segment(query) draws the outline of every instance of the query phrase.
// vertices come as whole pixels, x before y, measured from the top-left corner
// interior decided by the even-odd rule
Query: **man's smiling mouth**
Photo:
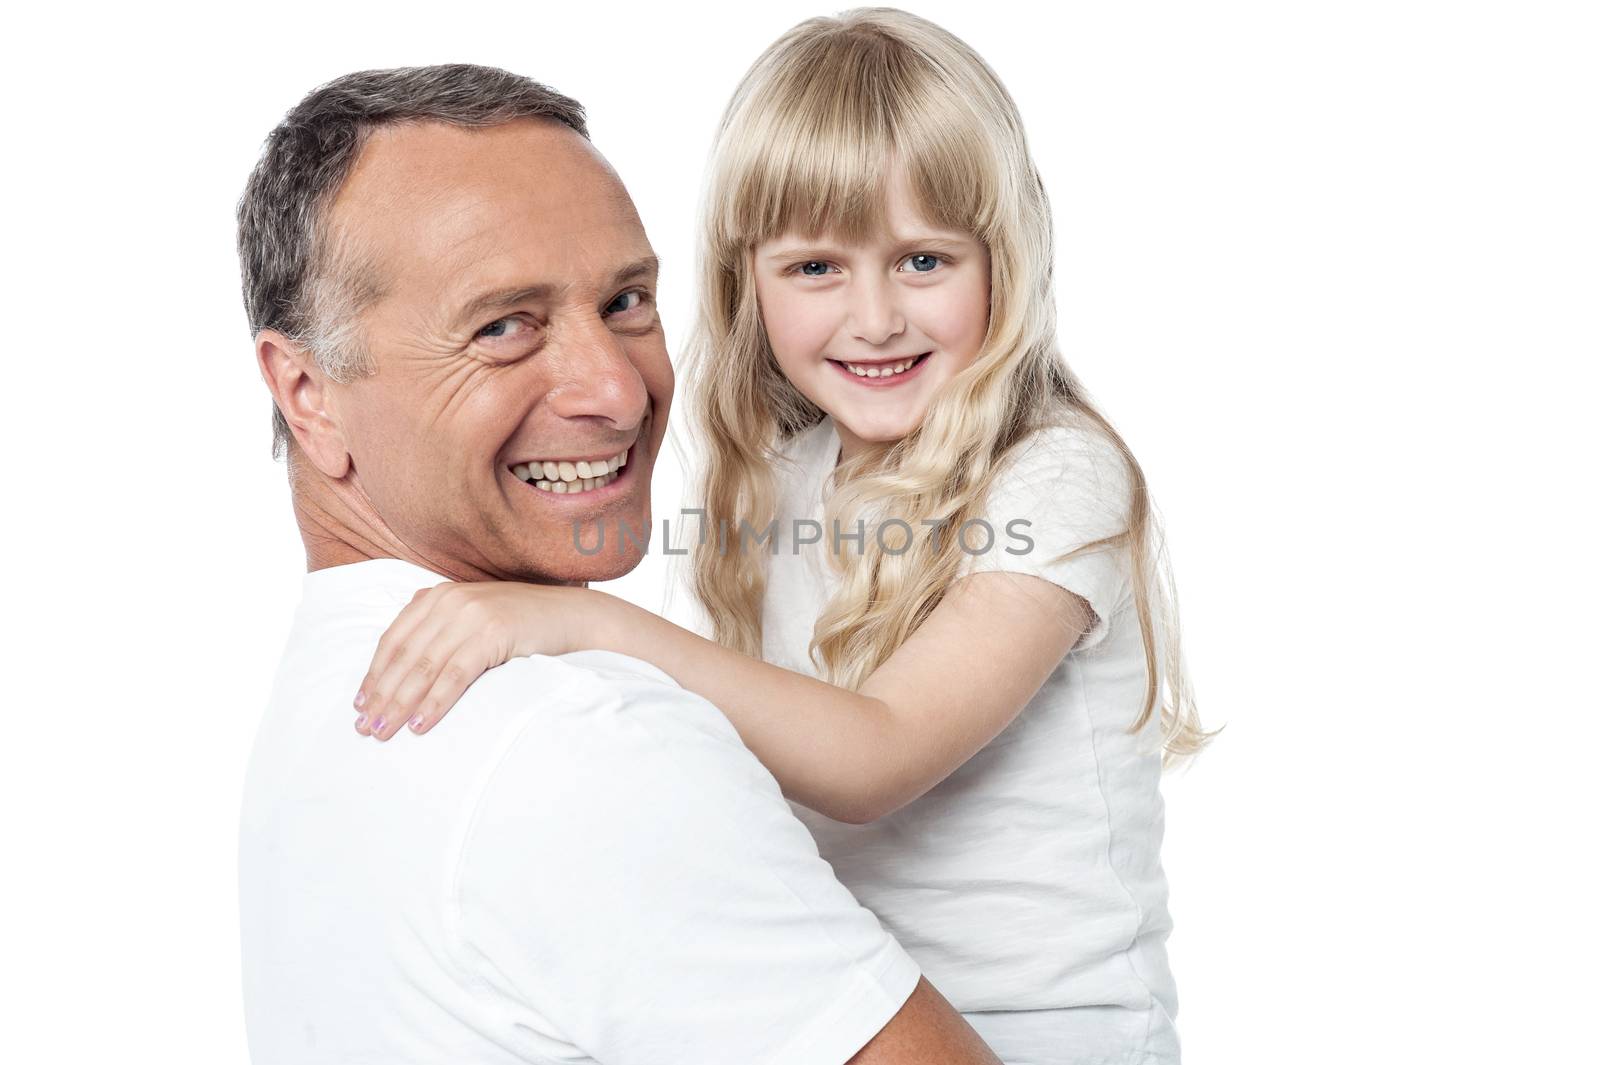
[[[511,466],[513,475],[541,490],[555,494],[577,494],[608,486],[621,475],[621,470],[627,463],[630,448],[608,458],[575,461],[563,460],[533,460]]]

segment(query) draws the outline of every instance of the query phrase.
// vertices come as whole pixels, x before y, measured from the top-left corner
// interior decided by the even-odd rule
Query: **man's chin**
[[[510,579],[536,583],[579,584],[612,580],[623,576],[637,567],[647,551],[650,538],[650,514],[648,508],[635,508],[632,512],[619,515],[613,513],[574,524],[546,523],[521,530],[520,543],[501,542],[496,569]]]
[[[515,568],[513,578],[531,583],[580,584],[612,580],[622,577],[638,566],[643,554],[633,547],[619,552],[607,544],[605,550],[588,556],[573,552],[558,558],[547,556]]]
[[[630,558],[613,556],[606,559],[583,559],[570,579],[570,583],[582,583],[599,582],[617,579],[632,571],[641,560],[636,556]]]

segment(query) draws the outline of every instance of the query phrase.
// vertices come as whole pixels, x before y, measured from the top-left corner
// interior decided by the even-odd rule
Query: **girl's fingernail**
[[[354,707],[358,709],[363,706],[366,700],[366,693],[362,690],[357,692],[357,694],[354,700]]]
[[[355,727],[359,730],[364,727],[367,721],[367,714],[360,714],[356,720]]]
[[[385,724],[385,719],[380,717],[373,725],[372,732],[377,734],[382,732]]]
[[[414,731],[419,731],[423,723],[423,718],[420,714],[413,717],[409,723],[409,727]]]

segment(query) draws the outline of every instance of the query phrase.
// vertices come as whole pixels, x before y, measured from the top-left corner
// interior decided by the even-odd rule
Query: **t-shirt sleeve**
[[[568,1042],[604,1065],[659,1065],[664,1062],[844,1063],[895,1015],[921,975],[915,963],[836,879],[769,773],[743,745],[723,715],[702,698],[667,684],[608,672],[590,675],[573,687],[527,700],[526,725],[512,736],[486,782],[463,838],[455,895],[463,958],[514,1015],[513,1025]],[[503,666],[478,682],[511,684]],[[498,698],[524,697],[507,688]]]
[[[1065,559],[1061,557],[1096,541],[1127,530],[1132,484],[1123,457],[1114,444],[1098,432],[1077,427],[1059,426],[1038,431],[1000,470],[989,494],[986,521],[994,537],[987,550],[979,550],[985,538],[981,530],[969,530],[962,542],[971,560],[967,572],[1014,572],[1037,576],[1084,598],[1097,616],[1074,650],[1086,650],[1101,642],[1114,615],[1131,602],[1130,557],[1127,546],[1102,547]]]

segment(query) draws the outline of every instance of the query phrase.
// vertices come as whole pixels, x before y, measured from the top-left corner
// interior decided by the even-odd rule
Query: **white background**
[[[988,58],[1017,98],[1055,205],[1063,350],[1142,460],[1164,515],[1182,593],[1187,651],[1207,722],[1228,726],[1212,752],[1168,785],[1168,870],[1187,1062],[1572,1061],[1593,1053],[1595,798],[1584,776],[1596,746],[1593,397],[1600,284],[1600,42],[1586,4],[1391,3],[1033,4],[912,2]],[[594,139],[628,182],[665,266],[663,305],[674,351],[689,320],[693,215],[712,124],[743,69],[783,29],[826,8],[799,4],[430,4],[69,8],[9,16],[5,47],[4,447],[7,459],[0,912],[0,1059],[244,1063],[234,856],[242,775],[304,567],[238,293],[231,212],[264,135],[303,92],[355,68],[461,61],[500,65],[550,83],[589,106]],[[660,575],[654,559],[615,590],[653,607]],[[661,470],[657,513],[678,505],[676,471]]]

